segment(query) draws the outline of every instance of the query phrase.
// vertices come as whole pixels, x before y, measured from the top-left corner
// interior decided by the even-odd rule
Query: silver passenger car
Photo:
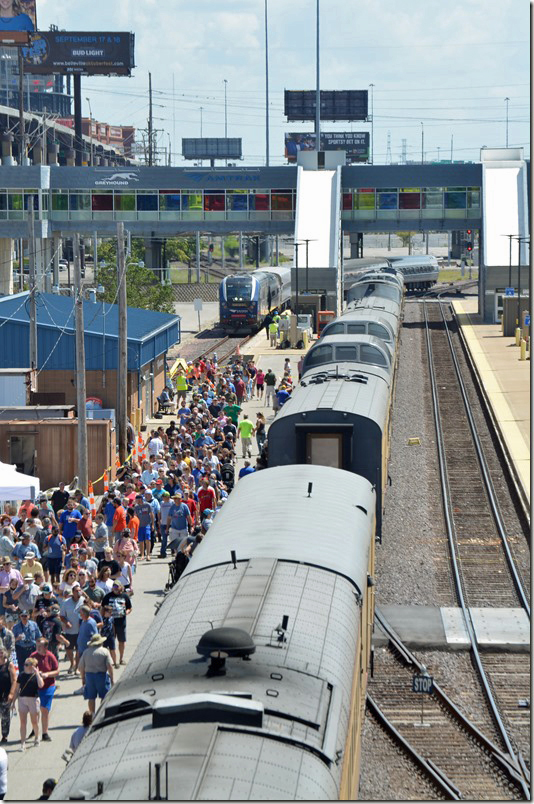
[[[346,765],[356,759],[345,754],[350,728],[365,706],[353,693],[364,680],[367,663],[360,654],[370,637],[364,638],[373,616],[363,607],[368,595],[367,572],[373,544],[375,493],[366,479],[324,466],[287,466],[262,471],[240,480],[177,584],[166,599],[119,681],[104,700],[89,731],[64,772],[51,798],[56,801],[79,797],[110,801],[164,798],[175,800],[338,800],[343,778],[348,778]]]

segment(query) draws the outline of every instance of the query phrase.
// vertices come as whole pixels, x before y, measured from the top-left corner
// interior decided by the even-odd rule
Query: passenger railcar
[[[231,333],[246,330],[254,331],[258,329],[267,313],[277,309],[281,311],[289,305],[291,298],[291,272],[289,268],[271,267],[247,273],[237,274],[225,277],[219,287],[220,323],[224,330]]]
[[[346,299],[348,304],[354,301],[368,297],[373,297],[387,299],[394,301],[400,305],[403,297],[403,289],[389,281],[389,279],[379,278],[368,280],[365,276],[361,280],[356,282],[345,290]]]
[[[376,508],[377,536],[381,539],[383,499],[385,490],[389,450],[391,403],[394,388],[391,369],[368,364],[353,364],[330,363],[310,370],[302,377],[301,384],[278,412],[269,429],[268,436],[269,467],[299,464],[317,464],[348,470],[367,479],[376,489]],[[294,470],[299,470],[301,466],[293,466]]]
[[[327,324],[322,333],[321,337],[328,335],[355,334],[368,334],[379,338],[389,345],[393,349],[397,338],[399,321],[397,313],[399,307],[394,303],[390,304],[396,309],[394,313],[381,309],[376,311],[372,308],[359,307],[349,308],[338,318]]]
[[[324,466],[283,466],[258,472],[239,482],[174,589],[170,592],[118,682],[104,700],[90,728],[54,790],[51,800],[81,798],[107,800],[318,800],[355,799],[358,789],[360,749],[374,612],[374,564],[375,492],[368,479]]]
[[[366,334],[330,334],[323,337],[310,348],[305,357],[302,365],[301,376],[303,380],[309,371],[327,365],[346,364],[366,370],[372,370],[372,367],[379,367],[391,376],[393,356],[392,350],[382,339]]]
[[[421,256],[399,257],[391,257],[390,259],[394,268],[403,273],[405,286],[408,292],[427,290],[438,282],[439,264],[437,258],[432,255],[423,255]]]

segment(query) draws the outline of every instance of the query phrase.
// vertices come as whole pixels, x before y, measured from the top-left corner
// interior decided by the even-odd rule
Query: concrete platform
[[[530,508],[530,426],[531,422],[530,409],[530,361],[520,361],[520,349],[515,346],[515,339],[503,336],[500,324],[484,324],[477,312],[477,302],[475,298],[451,302],[485,391],[499,430],[504,447],[513,469],[526,506]]]
[[[386,619],[408,648],[421,649],[468,650],[471,644],[461,610],[455,607],[442,607],[398,605],[384,605],[379,608]],[[526,612],[520,608],[471,608],[470,612],[479,647],[495,651],[530,652],[530,625]],[[376,627],[372,642],[379,646],[387,644],[387,639],[380,629]]]
[[[50,734],[52,741],[33,748],[33,741],[28,741],[26,753],[21,753],[19,739],[19,720],[18,715],[12,719],[8,745],[3,746],[7,752],[9,761],[8,780],[8,792],[4,801],[34,801],[41,795],[43,782],[48,778],[58,778],[66,766],[61,756],[68,746],[72,733],[81,723],[82,716],[87,707],[82,695],[73,694],[82,687],[80,678],[67,675],[66,670],[69,664],[60,652],[60,674],[58,682],[59,689],[53,699],[50,724]],[[142,561],[134,577],[134,595],[132,599],[132,613],[128,617],[125,659],[129,658],[154,620],[155,604],[162,599],[164,586],[167,581],[169,560],[155,558],[149,563]],[[119,680],[124,668],[120,667],[115,673],[115,680]]]

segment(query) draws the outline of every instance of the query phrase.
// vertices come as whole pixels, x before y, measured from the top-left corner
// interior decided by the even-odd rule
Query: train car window
[[[388,362],[384,354],[374,346],[366,344],[360,344],[360,358],[361,362],[381,366],[388,368],[389,366]]]
[[[226,283],[226,293],[228,302],[242,302],[251,300],[252,290],[252,279],[244,278],[240,280],[233,279],[228,279]]]
[[[366,330],[366,326],[364,322],[360,323],[352,323],[347,325],[347,334],[365,334]]]
[[[356,346],[337,346],[335,352],[336,356],[336,360],[341,362],[346,361],[358,361],[358,351]]]
[[[342,434],[307,433],[306,442],[306,462],[310,464],[327,466],[335,468],[342,468]]]
[[[306,369],[327,363],[332,361],[332,347],[329,345],[321,345],[310,351],[306,359]]]
[[[382,325],[371,322],[369,323],[368,332],[369,334],[379,338],[386,342],[390,342],[391,338],[389,333],[387,329]]]
[[[344,333],[344,325],[341,323],[336,323],[331,326],[326,328],[323,335],[335,335]]]

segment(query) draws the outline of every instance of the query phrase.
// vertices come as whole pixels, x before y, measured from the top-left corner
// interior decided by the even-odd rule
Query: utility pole
[[[266,102],[265,106],[266,138],[266,166],[270,166],[270,154],[269,131],[269,69],[268,46],[268,0],[264,0],[265,33],[265,88]]]
[[[81,265],[79,234],[74,234],[73,241],[74,273],[75,299],[74,298],[75,309],[76,335],[76,381],[78,425],[78,486],[85,494],[88,490],[88,461],[87,438],[86,397],[85,355],[84,334],[83,295],[82,288]]]
[[[36,251],[34,217],[34,197],[32,194],[29,198],[28,220],[29,228],[29,283],[30,305],[30,369],[37,371],[38,367],[37,315],[36,304]],[[23,272],[24,259],[22,250],[22,257],[20,258],[19,265],[22,276]]]
[[[149,71],[149,107],[148,130],[148,162],[149,166],[153,166],[153,115],[152,92],[152,83],[151,74]]]
[[[316,148],[317,153],[321,150],[321,144],[320,140],[321,134],[320,121],[321,117],[320,98],[320,0],[316,0],[316,107],[315,126]],[[297,260],[298,258],[298,249],[297,251]]]
[[[117,424],[119,459],[122,465],[125,461],[127,456],[127,319],[127,305],[126,272],[124,226],[124,222],[117,222],[117,231],[118,244],[117,253],[119,326],[118,351],[118,410]]]
[[[22,46],[18,47],[19,89],[19,122],[20,144],[19,164],[22,165],[26,164],[27,155],[26,152],[26,140],[24,114],[24,63],[22,53]]]

